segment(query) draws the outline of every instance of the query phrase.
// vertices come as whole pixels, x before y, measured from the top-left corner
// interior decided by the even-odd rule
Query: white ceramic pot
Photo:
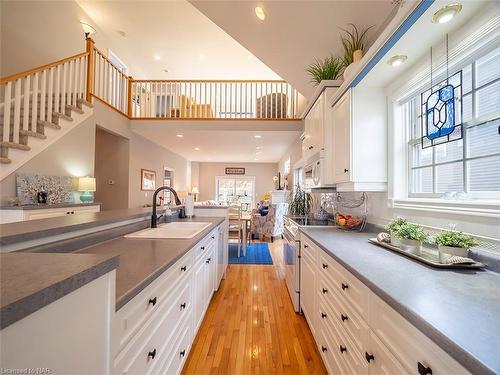
[[[421,250],[422,241],[421,243],[421,241],[406,239],[399,239],[400,241],[400,248],[404,250],[410,252],[414,254],[419,254]]]
[[[356,69],[359,64],[359,62],[353,62],[344,69],[344,71],[343,76],[345,81],[349,80],[352,77],[353,73]]]
[[[392,232],[390,236],[391,245],[398,247],[402,246],[401,245],[400,239],[394,234]]]
[[[440,254],[445,253],[450,255],[454,255],[462,257],[468,257],[468,250],[463,248],[457,247],[446,246],[442,245],[438,245],[438,250]]]

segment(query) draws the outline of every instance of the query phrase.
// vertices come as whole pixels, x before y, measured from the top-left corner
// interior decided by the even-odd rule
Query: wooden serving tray
[[[383,242],[378,241],[377,238],[372,238],[367,241],[374,244],[385,248],[421,262],[435,268],[452,269],[478,269],[487,267],[482,263],[474,261],[474,263],[460,263],[456,264],[442,263],[439,258],[439,254],[430,251],[423,248],[419,255],[404,250],[389,243]]]

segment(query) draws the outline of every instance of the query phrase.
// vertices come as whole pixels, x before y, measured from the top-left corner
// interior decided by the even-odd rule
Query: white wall
[[[280,170],[282,176],[284,176],[284,164],[287,159],[290,158],[290,173],[288,177],[288,183],[289,189],[292,189],[295,183],[294,180],[294,164],[300,160],[302,156],[302,143],[299,136],[296,140],[294,140],[280,160],[278,164],[279,172]]]
[[[244,176],[255,176],[255,197],[254,201],[256,202],[262,199],[262,195],[274,189],[273,177],[277,175],[278,167],[278,163],[211,163],[199,162],[199,189],[200,191],[199,200],[216,199],[215,182],[215,176],[225,176],[225,167],[244,167],[246,172]]]

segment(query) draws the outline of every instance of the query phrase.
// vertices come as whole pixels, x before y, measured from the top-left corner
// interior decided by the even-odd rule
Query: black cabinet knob
[[[347,320],[348,320],[348,316],[347,316],[343,314],[341,314],[341,319],[343,322]]]
[[[67,215],[71,214],[69,213],[71,212],[66,212]]]
[[[368,363],[370,363],[373,359],[374,361],[374,357],[373,355],[368,353],[369,352],[365,352],[365,357]]]
[[[327,314],[323,312],[322,311],[321,316],[323,319],[327,317]]]
[[[186,303],[182,303],[181,305],[180,303],[180,309],[182,310],[186,308]]]
[[[148,359],[154,359],[156,355],[156,349],[153,349],[155,350],[149,352],[148,355]]]
[[[424,365],[420,362],[418,362],[418,373],[421,375],[432,375],[432,370],[431,368]]]
[[[186,266],[182,266],[181,269],[182,272],[184,272],[188,269],[187,268]]]
[[[321,346],[321,348],[322,352],[326,352],[327,350],[328,349],[324,346]]]
[[[209,264],[211,260],[211,258],[208,258],[206,261],[207,264]]]
[[[74,210],[73,212],[72,210],[71,214],[75,214]]]
[[[205,250],[205,246],[201,246],[201,250]]]
[[[345,346],[341,345],[339,347],[340,352],[343,353],[347,351],[347,348]]]
[[[148,303],[152,305],[153,306],[155,306],[157,302],[157,297],[153,297],[155,298],[149,299]]]
[[[329,291],[328,290],[324,288],[322,288],[322,293],[325,294]]]
[[[211,236],[211,239],[215,239],[215,236]]]
[[[180,351],[179,355],[181,356],[179,357],[184,357],[185,355],[185,350],[181,350],[183,351]]]
[[[347,173],[349,170],[348,169],[344,169],[344,173]]]
[[[329,268],[328,267],[328,265],[324,263],[322,265],[323,269]]]
[[[348,285],[343,283],[341,285],[342,290],[344,290],[348,289]]]
[[[313,146],[309,146],[309,150],[312,150],[313,148]]]
[[[304,248],[308,248],[309,246],[306,244],[304,244]]]

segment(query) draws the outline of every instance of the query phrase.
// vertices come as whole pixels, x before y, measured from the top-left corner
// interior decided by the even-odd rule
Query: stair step
[[[61,128],[61,126],[57,124],[51,122],[40,120],[38,120],[37,125],[43,127],[47,127],[52,128],[58,130],[62,129]]]
[[[0,157],[0,164],[7,164],[11,163],[11,159],[10,159],[6,157]]]
[[[74,111],[80,114],[84,114],[84,111],[80,108],[76,106],[70,105],[66,105],[66,115],[70,116],[71,115],[71,111]],[[68,115],[68,110],[70,111]]]
[[[6,148],[10,148],[28,151],[32,149],[29,146],[17,143],[11,142],[7,142],[1,141],[0,143],[0,147]]]
[[[46,139],[46,137],[44,134],[37,132],[26,130],[22,130],[21,132],[20,130],[20,135],[32,137],[40,139]]]
[[[53,118],[56,117],[56,121],[59,117],[60,118],[64,119],[68,121],[73,121],[73,119],[72,117],[62,113],[57,112],[53,112],[52,114]]]
[[[84,99],[78,99],[77,102],[81,107],[82,104],[88,106],[86,107],[93,108],[94,106],[94,104]]]

